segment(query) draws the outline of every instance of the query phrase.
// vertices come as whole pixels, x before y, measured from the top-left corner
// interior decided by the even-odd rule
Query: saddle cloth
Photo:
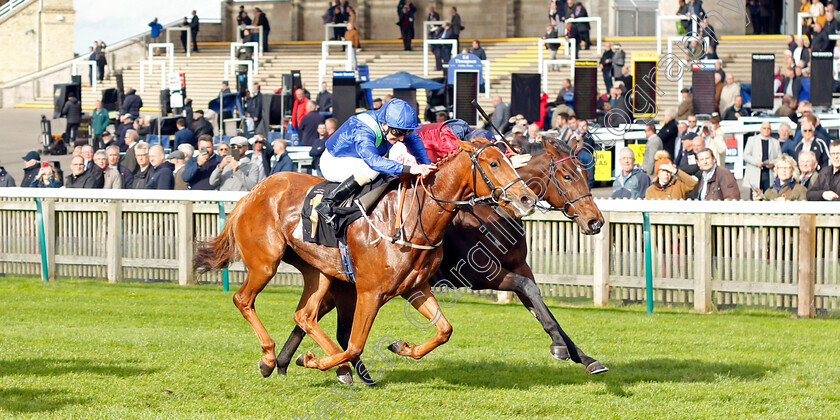
[[[327,181],[322,182],[312,187],[305,197],[301,212],[301,216],[303,237],[306,242],[315,243],[331,247],[337,248],[340,242],[346,243],[346,230],[351,223],[363,216],[358,206],[349,204],[358,199],[369,212],[374,208],[378,200],[398,181],[397,177],[380,175],[371,182],[361,188],[340,207],[332,208],[336,218],[335,229],[330,223],[322,223],[319,213],[313,209],[322,201],[324,196],[336,188],[338,183]]]

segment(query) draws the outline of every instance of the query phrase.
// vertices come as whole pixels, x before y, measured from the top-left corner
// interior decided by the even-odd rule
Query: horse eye
[[[499,167],[499,163],[496,161],[494,161],[490,163],[490,167],[495,169]]]
[[[566,181],[572,181],[572,177],[569,175],[564,175],[563,178]]]

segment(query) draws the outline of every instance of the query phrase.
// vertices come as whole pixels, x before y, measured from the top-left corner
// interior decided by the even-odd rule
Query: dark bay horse
[[[349,362],[358,359],[362,352],[372,324],[380,307],[395,296],[411,297],[415,308],[435,324],[438,333],[427,342],[412,348],[420,357],[448,340],[452,330],[433,295],[428,280],[437,269],[443,257],[440,245],[446,228],[455,217],[460,204],[470,197],[494,202],[520,215],[533,213],[536,198],[497,147],[485,141],[461,142],[458,148],[438,162],[438,170],[419,183],[406,182],[407,199],[401,204],[399,191],[391,191],[382,197],[368,220],[357,220],[347,229],[347,243],[355,268],[355,297],[351,325],[344,350],[332,341],[317,324],[323,307],[329,303],[325,298],[333,281],[349,282],[339,265],[339,250],[304,241],[300,229],[300,211],[306,192],[323,179],[304,174],[284,172],[273,175],[259,184],[237,203],[220,235],[197,246],[194,266],[200,271],[225,267],[239,254],[248,270],[247,278],[234,296],[234,302],[256,333],[263,351],[259,366],[263,376],[269,376],[276,366],[275,344],[255,312],[254,299],[275,274],[281,260],[295,266],[304,276],[304,289],[294,317],[295,323],[326,352],[328,356],[317,358],[309,352],[302,359],[303,366],[325,370],[340,364],[339,374],[349,378]],[[405,242],[393,243],[387,235],[393,232],[395,218],[401,218]]]
[[[445,232],[443,262],[430,283],[443,287],[468,287],[475,290],[495,290],[515,292],[521,301],[537,319],[552,339],[550,354],[560,360],[571,359],[584,365],[589,374],[605,373],[608,368],[580,350],[564,332],[543,301],[532,271],[526,260],[528,252],[521,220],[515,213],[485,205],[473,206],[472,212],[460,212]],[[593,235],[599,232],[604,223],[603,216],[595,204],[588,188],[588,174],[574,156],[573,148],[578,148],[584,144],[573,141],[570,146],[557,139],[548,138],[544,141],[545,153],[534,156],[526,165],[517,170],[532,190],[555,209],[560,210],[570,219],[577,223],[584,234]],[[337,305],[338,311],[337,339],[344,347],[352,318],[346,315],[354,313],[354,292],[352,285],[335,284],[322,310],[321,317]],[[278,373],[284,374],[304,335],[302,330],[296,327],[278,356]],[[499,269],[488,274],[489,261],[471,261],[470,250],[482,249],[481,255],[490,255]],[[399,341],[388,347],[399,354],[413,357],[406,343]],[[370,380],[360,362],[356,361],[356,370],[363,382],[370,384]]]

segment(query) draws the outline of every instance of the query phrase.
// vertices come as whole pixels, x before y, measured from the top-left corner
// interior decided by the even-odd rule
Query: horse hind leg
[[[304,290],[294,317],[295,323],[319,345],[328,355],[325,359],[335,359],[342,353],[342,349],[326,335],[318,324],[320,310],[329,290],[332,279],[314,268],[310,267],[300,270],[304,275]],[[324,370],[339,364],[340,379],[347,378],[350,371],[348,360],[343,360],[327,365],[318,362],[312,352],[307,352],[299,357],[296,361],[297,365]]]
[[[245,281],[233,297],[234,303],[251,326],[259,340],[263,353],[258,366],[261,374],[265,377],[270,376],[276,366],[275,343],[268,333],[256,312],[254,303],[257,295],[267,284],[276,272],[279,256],[272,262],[266,261],[271,258],[265,258],[265,261],[253,261],[257,259],[252,255],[245,254],[242,258],[249,270]]]

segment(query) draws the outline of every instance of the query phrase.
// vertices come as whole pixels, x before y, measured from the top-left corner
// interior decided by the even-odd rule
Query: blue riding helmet
[[[397,98],[394,98],[385,103],[378,112],[378,122],[386,124],[389,128],[393,128],[411,130],[416,130],[420,128],[414,108],[405,101]]]

